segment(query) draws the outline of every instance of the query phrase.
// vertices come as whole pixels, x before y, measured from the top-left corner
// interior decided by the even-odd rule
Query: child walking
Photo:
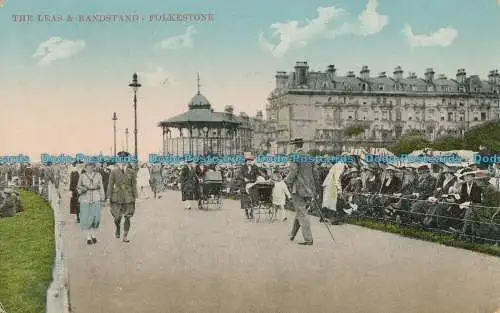
[[[285,207],[286,200],[291,198],[290,193],[285,183],[282,179],[281,173],[275,170],[273,178],[274,182],[274,186],[272,192],[272,200],[274,208],[275,217],[285,222],[287,219]]]

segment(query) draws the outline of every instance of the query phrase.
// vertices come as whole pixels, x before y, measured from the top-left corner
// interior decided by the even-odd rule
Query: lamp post
[[[134,93],[134,145],[134,151],[136,159],[136,162],[138,162],[138,143],[137,136],[138,132],[137,127],[137,93],[138,89],[142,86],[138,81],[138,76],[136,72],[135,74],[134,72],[132,81],[129,85],[132,89]]]
[[[128,128],[125,128],[125,135],[126,143],[126,147],[125,151],[128,152],[129,152],[128,137],[129,133]]]
[[[113,144],[114,142],[113,148],[114,146],[113,152],[113,156],[116,156],[116,122],[118,118],[117,117],[116,112],[113,113],[113,119],[112,117],[113,123],[114,139]]]

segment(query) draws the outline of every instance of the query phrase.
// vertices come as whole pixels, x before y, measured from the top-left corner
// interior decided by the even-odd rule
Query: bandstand
[[[233,107],[227,106],[224,112],[214,112],[210,103],[200,92],[198,83],[198,91],[188,104],[188,111],[181,114],[160,122],[158,126],[162,128],[163,134],[163,154],[180,155],[188,154],[193,155],[230,155],[239,154],[245,151],[249,151],[251,143],[251,128],[247,127],[244,119],[233,114]]]

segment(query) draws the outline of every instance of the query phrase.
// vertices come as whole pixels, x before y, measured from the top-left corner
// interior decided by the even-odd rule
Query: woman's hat
[[[244,155],[245,161],[251,160],[255,160],[255,157],[250,153],[252,152],[245,152]]]

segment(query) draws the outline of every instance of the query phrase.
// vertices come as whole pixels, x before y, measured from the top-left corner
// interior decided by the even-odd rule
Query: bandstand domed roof
[[[214,126],[216,125],[224,127],[236,127],[242,123],[239,118],[233,115],[232,112],[214,112],[208,99],[200,93],[199,86],[199,75],[198,78],[198,89],[196,94],[191,99],[188,104],[189,110],[181,114],[160,122],[157,126],[164,127],[178,127],[201,126]]]
[[[211,105],[207,98],[199,92],[194,96],[193,96],[189,103],[188,102],[188,107],[190,110],[195,109],[211,109]]]

